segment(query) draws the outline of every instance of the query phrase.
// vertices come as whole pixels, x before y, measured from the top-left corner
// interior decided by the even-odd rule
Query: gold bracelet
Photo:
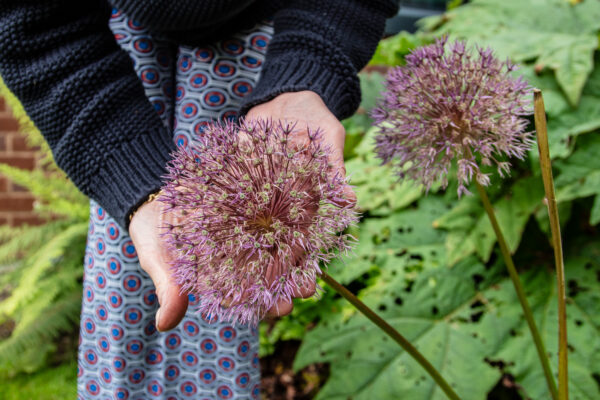
[[[145,201],[141,204],[130,214],[129,219],[130,222],[137,211],[144,205],[153,201],[161,195],[163,194],[163,190],[162,189],[157,192],[153,193],[151,193]]]

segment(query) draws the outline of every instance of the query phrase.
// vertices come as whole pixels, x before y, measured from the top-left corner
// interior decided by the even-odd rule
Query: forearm
[[[121,51],[107,25],[110,10],[104,1],[15,1],[4,1],[0,7],[0,74],[7,85],[22,102],[28,114],[49,143],[57,163],[68,175],[80,190],[97,201],[122,224],[126,226],[126,215],[151,192],[160,187],[160,179],[173,146],[169,135],[144,94],[143,88],[126,53]]]

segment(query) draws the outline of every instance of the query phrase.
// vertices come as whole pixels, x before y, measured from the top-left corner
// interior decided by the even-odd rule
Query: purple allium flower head
[[[407,177],[421,183],[428,189],[436,181],[441,179],[443,186],[447,186],[447,174],[453,159],[457,162],[458,194],[468,193],[467,186],[473,177],[484,186],[489,185],[489,176],[481,171],[477,159],[484,165],[495,165],[501,177],[510,171],[510,164],[503,160],[503,156],[523,158],[533,142],[531,132],[526,132],[528,121],[523,117],[532,113],[530,106],[531,88],[524,80],[509,75],[516,67],[509,62],[501,62],[494,57],[491,49],[477,48],[475,54],[466,49],[465,42],[458,41],[449,45],[449,50],[445,51],[446,39],[442,38],[431,45],[416,49],[406,56],[406,65],[392,69],[387,76],[383,96],[372,114],[379,131],[376,138],[376,149],[379,157],[386,163],[390,162],[398,168],[398,173],[401,178]]]
[[[319,131],[309,131],[307,141],[300,143],[292,138],[293,126],[263,121],[247,121],[240,124],[211,125],[189,149],[179,148],[168,167],[168,182],[160,199],[167,204],[170,211],[179,215],[179,221],[167,227],[166,238],[174,254],[173,275],[183,289],[201,297],[199,311],[237,322],[255,324],[280,300],[290,301],[300,288],[313,284],[321,272],[319,265],[350,249],[353,238],[340,232],[358,220],[353,204],[346,201],[344,194],[346,179],[333,172],[328,160],[329,150],[318,143]]]

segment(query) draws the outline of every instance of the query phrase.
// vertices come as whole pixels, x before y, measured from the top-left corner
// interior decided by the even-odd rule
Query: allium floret
[[[480,165],[495,166],[501,176],[510,172],[510,163],[504,160],[505,156],[522,159],[533,143],[532,132],[526,132],[528,121],[524,117],[531,114],[531,88],[521,77],[515,78],[510,75],[516,66],[508,61],[502,62],[495,58],[491,49],[478,48],[473,52],[467,49],[465,42],[455,41],[445,50],[447,39],[443,38],[431,45],[415,49],[406,58],[406,65],[392,69],[387,76],[383,96],[372,114],[379,131],[376,140],[376,151],[382,160],[395,166],[400,178],[408,178],[422,183],[428,190],[434,182],[441,180],[443,187],[447,185],[447,175],[453,159],[457,161],[458,194],[468,193],[467,187],[473,178],[486,187],[489,183],[489,174],[480,171]]]
[[[344,194],[346,179],[335,172],[328,160],[329,150],[319,144],[320,131],[309,131],[307,141],[294,140],[294,126],[258,120],[209,126],[189,148],[179,148],[168,166],[167,183],[159,200],[165,202],[169,211],[179,215],[179,222],[167,227],[167,241],[174,255],[173,276],[183,289],[201,297],[199,311],[235,322],[255,324],[280,300],[290,301],[301,288],[314,284],[321,271],[319,265],[349,250],[353,241],[352,237],[341,232],[358,219],[353,204],[347,201]]]

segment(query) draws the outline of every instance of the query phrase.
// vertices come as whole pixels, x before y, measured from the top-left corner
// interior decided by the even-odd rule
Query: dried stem
[[[539,358],[542,366],[549,390],[554,400],[557,400],[557,390],[555,381],[553,377],[546,351],[540,334],[534,320],[533,315],[522,286],[507,244],[498,223],[491,203],[484,188],[475,180],[476,186],[486,212],[496,235],[505,263],[514,286],[536,347]]]
[[[435,368],[413,345],[396,330],[360,300],[346,288],[325,272],[323,272],[321,278],[354,306],[359,311],[369,319],[390,337],[395,341],[423,367],[451,400],[460,400],[459,397]]]
[[[563,255],[559,219],[549,152],[547,128],[546,123],[545,109],[541,90],[534,89],[534,117],[540,158],[540,162],[546,197],[547,204],[549,215],[555,261],[558,295],[559,348],[559,353],[558,400],[568,400],[568,360],[567,337],[565,281]]]

